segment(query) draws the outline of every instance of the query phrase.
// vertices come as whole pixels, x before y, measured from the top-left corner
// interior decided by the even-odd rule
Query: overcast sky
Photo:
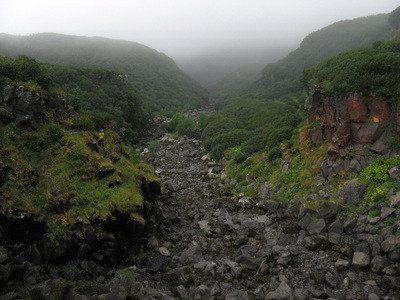
[[[162,52],[173,58],[195,56],[203,51],[217,49],[223,46],[240,44],[253,45],[269,43],[298,45],[307,34],[338,21],[382,13],[389,13],[400,5],[400,0],[0,0],[0,32],[21,35],[48,32],[87,36],[97,36],[134,41]]]

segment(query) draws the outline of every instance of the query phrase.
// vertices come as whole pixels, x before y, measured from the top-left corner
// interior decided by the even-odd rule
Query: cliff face
[[[11,85],[7,85],[0,94],[0,123],[7,125],[14,122],[19,127],[25,129],[36,129],[42,125],[46,119],[46,112],[53,113],[56,118],[63,118],[67,109],[67,106],[64,97],[60,95],[50,96],[32,92],[27,88],[22,86],[18,87]]]
[[[320,90],[310,88],[308,92],[308,97],[306,101],[305,108],[308,113],[308,121],[311,126],[309,133],[312,142],[317,146],[319,146],[326,140],[330,141],[328,152],[331,161],[338,162],[344,169],[351,168],[358,173],[366,165],[373,161],[375,157],[381,155],[390,156],[396,153],[388,146],[388,142],[398,139],[400,131],[400,111],[399,106],[380,99],[375,94],[369,94],[367,102],[363,98],[361,94],[354,93],[350,93],[344,96],[333,97],[324,95]]]

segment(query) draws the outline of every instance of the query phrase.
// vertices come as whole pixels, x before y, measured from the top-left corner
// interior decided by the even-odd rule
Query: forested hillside
[[[13,36],[4,34],[0,34],[0,54],[11,57],[15,57],[21,53],[35,58],[39,61],[54,64],[88,68],[102,68],[120,71],[129,75],[129,79],[139,91],[150,111],[164,113],[184,109],[193,108],[208,102],[208,92],[191,79],[178,68],[173,60],[165,55],[145,46],[132,42],[94,37],[81,37],[47,33],[28,36]]]
[[[62,94],[65,98],[68,105],[72,106],[75,111],[80,113],[80,117],[74,121],[75,128],[92,130],[109,125],[117,129],[122,129],[125,137],[131,140],[136,137],[137,130],[145,125],[150,115],[144,108],[142,98],[131,82],[127,81],[125,75],[120,72],[102,69],[91,69],[45,64],[41,64],[33,58],[21,54],[15,59],[0,57],[0,86],[1,90],[7,84],[17,85],[22,84],[28,87],[33,92],[52,94]],[[84,115],[89,113],[90,117]]]
[[[236,95],[250,96],[258,98],[277,98],[284,94],[295,91],[298,91],[301,87],[298,79],[303,69],[311,67],[322,60],[336,55],[344,51],[359,47],[370,46],[377,40],[390,38],[390,26],[388,20],[389,14],[381,14],[372,16],[359,18],[352,20],[340,21],[310,34],[302,41],[300,47],[278,62],[267,65],[262,72],[262,76],[259,80],[240,91]]]
[[[282,142],[287,141],[292,137],[293,130],[304,119],[303,108],[306,97],[305,89],[301,85],[299,78],[303,69],[311,67],[323,59],[336,55],[342,52],[356,47],[371,46],[376,40],[390,37],[390,26],[388,20],[389,14],[383,14],[339,22],[312,33],[306,37],[298,48],[283,59],[275,63],[267,65],[263,70],[261,78],[246,87],[228,95],[220,99],[217,106],[219,110],[218,115],[211,117],[203,134],[205,148],[218,158],[230,147],[237,147],[235,155],[239,161],[257,151],[267,151],[272,158],[280,156],[279,146]],[[243,134],[232,134],[238,130]],[[221,119],[225,120],[223,125]]]

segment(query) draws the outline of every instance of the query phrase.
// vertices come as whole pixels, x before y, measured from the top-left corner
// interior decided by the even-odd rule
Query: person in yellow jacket
[[[100,146],[104,146],[104,132],[105,131],[101,130],[98,135],[98,145]]]

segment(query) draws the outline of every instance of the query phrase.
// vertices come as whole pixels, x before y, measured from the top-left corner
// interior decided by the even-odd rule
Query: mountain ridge
[[[102,68],[116,70],[126,73],[140,92],[151,111],[159,111],[166,110],[171,107],[176,111],[188,107],[192,108],[206,103],[208,99],[208,92],[181,70],[177,66],[174,60],[152,48],[134,42],[98,37],[75,36],[53,33],[41,33],[28,36],[16,36],[5,34],[0,34],[0,53],[6,56],[14,57],[20,54],[31,56],[42,62],[56,64],[89,68]]]

